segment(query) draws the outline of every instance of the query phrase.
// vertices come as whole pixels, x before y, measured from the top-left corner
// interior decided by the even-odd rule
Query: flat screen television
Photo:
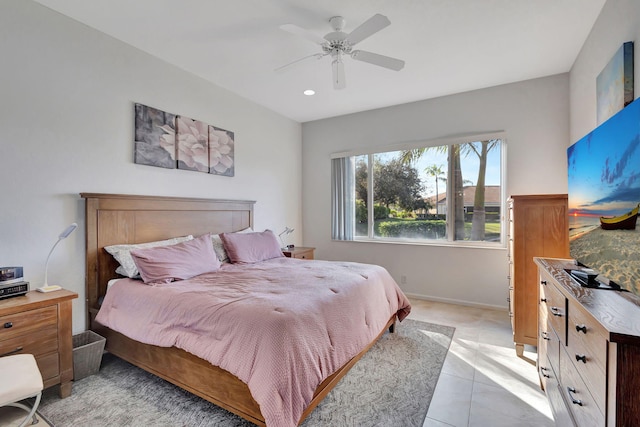
[[[630,104],[567,149],[568,170],[569,231],[571,256],[581,264],[593,270],[602,277],[615,282],[622,288],[640,295],[640,229],[636,229],[637,210],[640,199],[640,99]]]

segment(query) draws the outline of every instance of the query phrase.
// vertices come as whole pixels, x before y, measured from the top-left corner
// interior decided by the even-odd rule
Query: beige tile
[[[423,427],[451,427],[451,424],[444,423],[427,417],[423,423]]]
[[[476,367],[474,381],[511,390],[517,389],[526,391],[528,393],[537,394],[541,393],[536,367],[525,360],[517,357],[513,348],[491,345],[492,344],[479,343],[479,349],[477,355],[475,367]]]
[[[427,417],[450,425],[458,427],[467,426],[468,422],[469,409],[471,404],[471,397],[473,381],[448,374],[442,373],[439,379],[432,399],[428,410]]]
[[[496,387],[474,382],[469,417],[469,426],[486,426],[499,427],[504,426],[537,427],[554,426],[548,404],[540,399],[535,399],[530,396],[517,395],[501,387]]]
[[[454,337],[451,344],[441,372],[451,375],[470,380],[474,380],[476,357],[478,346],[477,341]]]
[[[506,311],[486,309],[428,301],[412,300],[413,310],[410,317],[419,320],[452,326],[456,329],[424,426],[432,427],[451,426],[553,426],[548,400],[540,388],[535,364],[536,356],[535,347],[525,346],[525,358],[516,357],[510,320]]]

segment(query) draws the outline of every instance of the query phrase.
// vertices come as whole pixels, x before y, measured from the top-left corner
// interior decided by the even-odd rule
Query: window
[[[502,136],[493,134],[477,138],[436,145],[406,145],[398,149],[369,153],[345,153],[334,155],[332,161],[332,237],[336,240],[374,240],[420,242],[483,242],[487,245],[502,244],[503,226],[501,219],[504,207],[503,184],[503,162],[505,146]]]

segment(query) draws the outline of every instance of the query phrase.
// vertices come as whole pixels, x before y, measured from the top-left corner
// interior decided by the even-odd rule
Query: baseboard
[[[502,311],[508,311],[508,307],[485,304],[475,302],[445,298],[429,296],[419,294],[409,293],[405,292],[405,295],[410,298],[412,298],[429,301],[439,302],[466,306],[480,308]]]

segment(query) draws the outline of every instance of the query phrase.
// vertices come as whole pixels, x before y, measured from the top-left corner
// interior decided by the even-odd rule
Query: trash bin
[[[106,339],[93,331],[86,331],[72,337],[73,343],[73,359],[74,373],[73,380],[76,381],[91,375],[97,373],[100,367],[101,361]]]

